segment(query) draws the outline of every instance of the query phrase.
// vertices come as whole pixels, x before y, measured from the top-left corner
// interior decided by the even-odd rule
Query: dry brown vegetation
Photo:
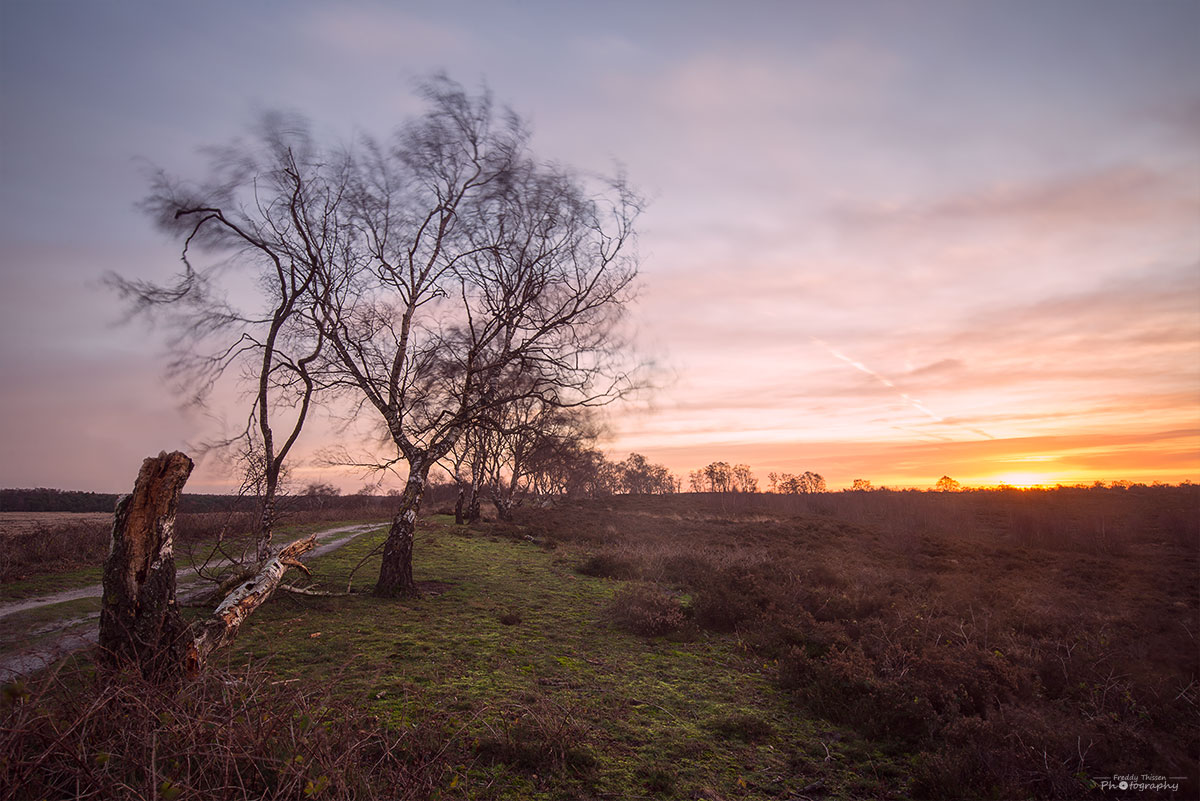
[[[776,664],[779,683],[793,694],[796,712],[851,726],[893,754],[912,759],[914,798],[1073,798],[1088,794],[1091,778],[1119,773],[1187,776],[1178,798],[1197,795],[1200,599],[1197,592],[1200,486],[949,493],[879,492],[805,496],[723,495],[612,499],[526,514],[525,522],[552,545],[575,551],[579,572],[640,582],[615,596],[610,612],[614,622],[640,634],[735,632],[747,650]]]
[[[329,687],[317,689],[293,681],[275,681],[259,668],[232,672],[211,671],[187,685],[186,692],[168,692],[145,681],[137,670],[101,675],[90,668],[72,663],[30,681],[7,685],[0,706],[0,799],[51,798],[96,799],[290,799],[427,798],[446,767],[442,755],[449,737],[435,719],[399,730],[386,725],[367,712],[330,694]]]
[[[113,516],[109,514],[40,513],[20,513],[20,523],[0,531],[0,582],[15,581],[37,575],[98,566],[104,562],[111,544]],[[224,537],[233,542],[245,542],[254,525],[255,514],[247,512],[205,512],[179,513],[176,518],[175,539],[177,551],[185,554]],[[340,522],[349,519],[387,519],[389,513],[381,507],[341,508],[296,510],[281,521],[284,525]]]

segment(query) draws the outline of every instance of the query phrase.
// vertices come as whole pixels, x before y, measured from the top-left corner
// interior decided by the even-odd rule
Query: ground
[[[392,743],[398,797],[485,799],[703,799],[1108,798],[1097,780],[1115,773],[1183,776],[1179,790],[1145,793],[1138,798],[1188,798],[1197,786],[1200,599],[1196,586],[1199,492],[1192,486],[1143,490],[969,493],[837,493],[809,498],[737,497],[616,498],[526,510],[519,523],[458,526],[445,514],[421,518],[413,566],[423,597],[399,601],[371,596],[385,526],[374,528],[336,551],[308,560],[317,587],[337,597],[279,594],[248,621],[235,643],[217,657],[202,685],[228,729],[258,745],[210,751],[211,731],[182,721],[135,686],[125,690],[145,734],[130,738],[123,763],[88,764],[88,780],[144,791],[146,759],[157,753],[185,798],[205,798],[209,760],[248,777],[245,797],[259,797],[291,775],[307,797],[354,798],[378,775],[379,745]],[[39,726],[63,745],[61,787],[78,781],[74,754],[101,747],[48,713],[15,731],[5,753]],[[7,619],[0,636],[29,637],[54,617],[46,608]],[[323,713],[325,761],[298,761]],[[259,715],[264,707],[276,733],[297,729],[292,740],[261,742]],[[70,586],[83,577],[49,575],[36,586]],[[0,587],[9,600],[31,591],[20,584]],[[176,725],[169,757],[163,719]]]
[[[422,532],[413,571],[427,584],[424,598],[402,603],[359,594],[348,598],[280,600],[251,619],[228,659],[266,661],[274,674],[307,682],[335,682],[342,692],[364,700],[396,726],[437,717],[454,733],[458,761],[447,768],[442,789],[453,798],[647,797],[680,798],[789,798],[817,790],[843,798],[903,796],[904,767],[878,753],[850,731],[795,715],[774,679],[777,667],[756,659],[736,638],[694,631],[670,638],[647,638],[617,630],[604,613],[618,581],[577,575],[570,561],[531,544],[455,527],[449,518],[432,518]],[[332,586],[382,535],[376,534],[315,562],[315,576]]]

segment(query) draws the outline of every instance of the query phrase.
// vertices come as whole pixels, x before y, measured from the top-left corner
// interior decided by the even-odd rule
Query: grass
[[[411,725],[439,712],[450,712],[457,730],[452,761],[440,789],[456,798],[646,797],[709,798],[772,798],[794,794],[818,781],[839,797],[894,797],[903,789],[902,766],[874,750],[851,730],[798,717],[775,681],[775,666],[755,658],[736,638],[692,631],[655,639],[625,633],[606,614],[618,582],[578,575],[572,562],[527,543],[487,535],[487,528],[465,531],[436,518],[421,532],[414,569],[429,588],[423,599],[399,603],[365,595],[327,599],[281,599],[251,618],[229,657],[234,662],[266,663],[276,675],[332,684],[346,697],[359,699],[395,725]],[[318,581],[334,584],[382,535],[373,535],[313,563]]]
[[[0,584],[0,603],[28,599],[52,594],[62,591],[82,588],[100,583],[102,579],[102,567],[91,567],[74,570],[40,574],[23,579]]]

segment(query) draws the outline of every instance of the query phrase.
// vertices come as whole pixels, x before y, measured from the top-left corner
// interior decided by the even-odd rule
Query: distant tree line
[[[0,512],[60,512],[83,513],[112,513],[120,495],[113,493],[101,493],[42,488],[28,489],[0,489]],[[253,509],[254,499],[241,499],[228,495],[204,494],[186,494],[181,497],[179,511],[188,513],[226,511],[232,509],[240,511]]]
[[[0,489],[0,512],[24,512],[113,513],[119,494],[36,488],[32,489]],[[295,495],[280,497],[287,511],[317,509],[360,509],[365,505],[391,503],[382,497],[374,497],[362,492],[352,495],[343,495],[330,484],[313,484]],[[258,510],[259,499],[253,497],[223,494],[182,494],[177,511],[188,513],[251,512]]]
[[[674,493],[679,490],[679,482],[665,466],[651,463],[642,454],[632,453],[623,461],[613,462],[594,446],[595,429],[584,424],[578,413],[546,409],[542,414],[553,419],[539,421],[534,425],[508,427],[483,425],[469,431],[441,464],[456,488],[455,513],[457,523],[467,523],[479,519],[481,500],[490,500],[502,520],[511,520],[513,511],[531,497],[542,499],[592,497],[620,494],[642,495]]]

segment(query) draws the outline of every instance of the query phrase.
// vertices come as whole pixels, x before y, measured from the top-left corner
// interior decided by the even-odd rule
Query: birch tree
[[[400,126],[386,142],[363,137],[350,146],[320,147],[305,121],[290,118],[252,139],[219,151],[220,165],[197,192],[168,181],[150,205],[164,225],[178,226],[186,243],[220,248],[234,265],[245,266],[265,284],[287,288],[289,333],[283,340],[308,346],[281,360],[281,344],[260,343],[272,362],[257,373],[260,387],[291,390],[299,421],[281,447],[291,448],[315,390],[327,392],[383,428],[407,477],[385,545],[376,593],[385,596],[416,594],[412,556],[416,518],[431,470],[480,419],[525,397],[556,408],[605,404],[632,388],[629,372],[624,369],[618,323],[633,292],[638,263],[631,247],[642,201],[621,177],[587,180],[565,168],[536,160],[525,125],[514,112],[495,109],[489,94],[471,95],[447,77],[434,77],[421,88],[428,112]],[[259,403],[258,421],[267,421],[271,404]],[[267,428],[260,428],[265,448],[277,440]],[[228,347],[239,354],[245,340],[239,337]]]
[[[109,275],[106,280],[127,302],[132,312],[164,321],[171,333],[169,375],[201,406],[219,380],[233,371],[252,390],[245,426],[238,435],[215,444],[220,447],[241,443],[241,456],[260,503],[256,535],[256,566],[271,558],[272,535],[277,516],[276,499],[287,460],[307,420],[318,388],[314,371],[323,346],[322,332],[312,321],[315,277],[312,249],[336,249],[342,244],[343,232],[328,223],[335,218],[341,191],[338,181],[312,182],[312,175],[330,172],[329,165],[318,163],[312,140],[285,115],[267,114],[255,132],[258,148],[234,146],[212,150],[208,177],[201,183],[184,182],[159,169],[141,206],[159,228],[181,242],[182,271],[167,283]],[[343,158],[333,169],[345,175]],[[197,251],[206,257],[203,264],[196,264]]]
[[[385,596],[416,594],[412,557],[416,518],[431,468],[482,418],[525,397],[554,407],[606,403],[631,387],[628,373],[620,369],[618,323],[632,292],[638,263],[630,248],[642,202],[620,177],[593,186],[565,168],[538,162],[530,151],[528,132],[516,114],[496,111],[488,94],[472,96],[447,78],[436,78],[423,87],[430,111],[400,128],[388,144],[364,143],[348,198],[353,211],[342,223],[356,232],[353,253],[319,261],[319,323],[331,350],[331,375],[382,422],[407,470],[406,484],[386,541],[376,593]]]

